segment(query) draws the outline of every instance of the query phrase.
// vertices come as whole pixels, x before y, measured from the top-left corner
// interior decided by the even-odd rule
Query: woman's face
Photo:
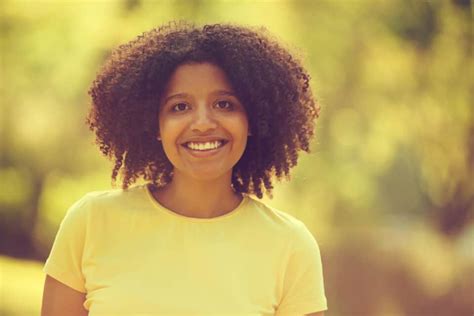
[[[159,131],[163,147],[166,155],[174,167],[175,176],[179,173],[200,180],[208,180],[231,174],[233,167],[241,157],[247,144],[248,128],[248,121],[245,109],[236,96],[223,70],[210,63],[193,63],[180,65],[171,76],[160,103],[159,120]]]

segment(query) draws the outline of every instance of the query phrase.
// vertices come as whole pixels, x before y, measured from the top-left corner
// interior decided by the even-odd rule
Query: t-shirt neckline
[[[156,209],[162,213],[166,214],[179,220],[191,222],[202,222],[200,223],[209,222],[216,222],[228,219],[235,216],[240,213],[241,213],[248,201],[249,197],[245,194],[243,194],[243,198],[236,208],[225,214],[219,216],[208,218],[199,218],[186,216],[175,212],[167,208],[158,202],[151,193],[148,184],[143,184],[142,188],[153,206]]]

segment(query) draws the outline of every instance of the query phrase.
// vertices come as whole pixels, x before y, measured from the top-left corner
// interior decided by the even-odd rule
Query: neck
[[[187,177],[175,170],[172,181],[164,187],[156,190],[153,194],[160,204],[173,211],[184,216],[199,218],[210,218],[223,215],[232,211],[238,206],[242,199],[241,195],[233,191],[231,187],[231,172],[217,179],[205,180],[199,180]]]

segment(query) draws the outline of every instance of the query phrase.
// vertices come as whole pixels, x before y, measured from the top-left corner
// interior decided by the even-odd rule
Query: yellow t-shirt
[[[301,315],[328,309],[324,289],[322,264],[318,244],[303,222],[288,214],[268,206],[246,194],[237,208],[227,214],[212,218],[194,218],[180,215],[162,206],[153,198],[146,185],[138,185],[125,190],[112,190],[89,192],[70,207],[61,223],[50,254],[43,268],[45,273],[74,289],[87,294],[84,304],[90,316],[141,315]]]

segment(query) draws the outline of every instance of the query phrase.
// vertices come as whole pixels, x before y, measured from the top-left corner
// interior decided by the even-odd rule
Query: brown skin
[[[71,316],[88,316],[88,311],[83,306],[83,304],[86,299],[86,294],[75,290],[51,277],[46,275],[43,294],[41,316],[62,316],[66,315]]]
[[[248,120],[243,106],[235,96],[223,94],[222,91],[233,93],[233,89],[221,68],[209,63],[193,63],[179,66],[170,79],[164,96],[160,106],[159,119],[160,132],[159,137],[167,156],[174,168],[174,176],[172,181],[163,188],[153,193],[156,199],[164,206],[178,213],[189,217],[208,218],[225,214],[235,209],[242,199],[240,195],[233,191],[231,184],[232,169],[243,154],[246,146],[248,134]],[[208,154],[203,152],[196,152],[182,146],[182,144],[191,140],[201,141],[209,139],[224,139],[228,142],[215,151],[212,155],[197,157],[194,154]]]

